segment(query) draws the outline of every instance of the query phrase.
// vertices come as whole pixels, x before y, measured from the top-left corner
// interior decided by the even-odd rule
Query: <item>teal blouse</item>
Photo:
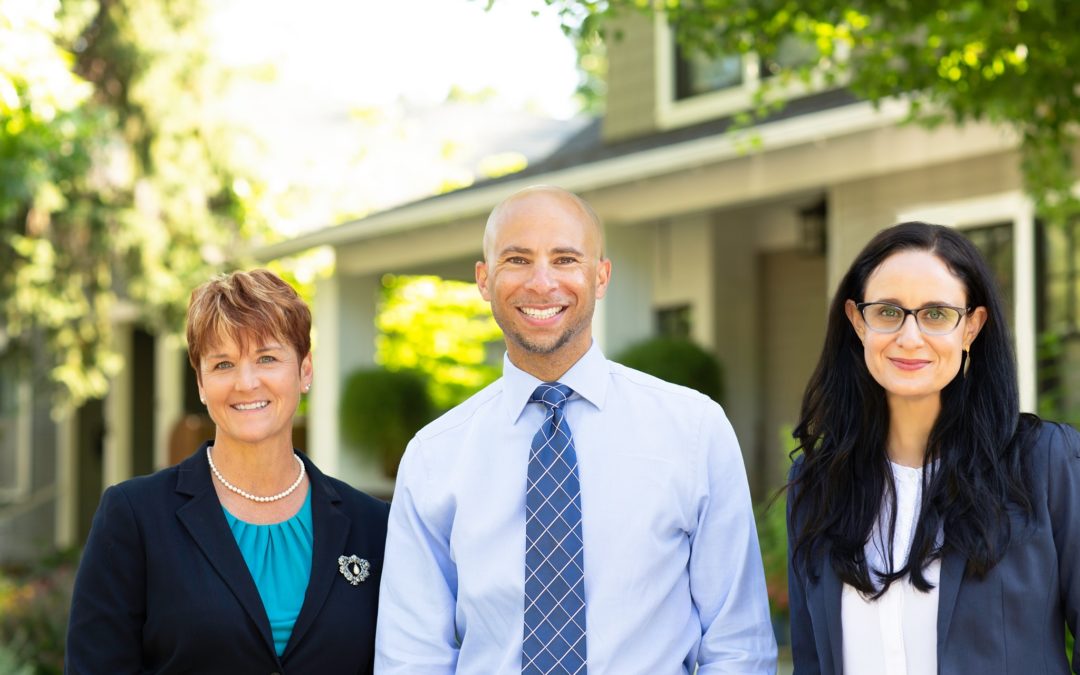
[[[311,572],[313,539],[312,533],[311,496],[310,489],[300,510],[291,518],[283,522],[266,525],[251,524],[240,520],[223,508],[229,526],[256,585],[270,623],[273,639],[278,656],[282,655],[302,606]]]

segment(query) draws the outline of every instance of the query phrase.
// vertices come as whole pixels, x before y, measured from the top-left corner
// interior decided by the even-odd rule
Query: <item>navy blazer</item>
[[[1080,606],[1080,434],[1069,426],[1043,422],[1026,454],[1030,471],[1034,512],[1029,521],[1019,512],[1009,512],[1013,536],[1005,555],[982,580],[964,575],[965,560],[953,552],[943,555],[938,591],[937,646],[938,672],[944,675],[982,673],[1008,675],[1063,675],[1080,672],[1080,649],[1074,657],[1071,671],[1065,655],[1064,624],[1075,634]],[[830,564],[814,563],[817,580],[792,566],[789,553],[789,589],[791,613],[792,649],[795,675],[843,674],[841,615],[842,583]],[[789,501],[789,545],[793,530]],[[827,550],[817,561],[829,559]],[[798,475],[798,459],[792,475]]]
[[[103,494],[76,577],[67,640],[65,672],[76,674],[113,675],[124,673],[372,673],[378,595],[389,505],[322,474],[302,453],[310,481],[313,536],[312,571],[302,607],[281,659],[276,655],[269,622],[255,584],[228,525],[213,486],[204,445],[198,452],[174,467],[112,486]],[[371,562],[371,574],[365,581],[352,586],[339,571],[338,556],[354,554]]]

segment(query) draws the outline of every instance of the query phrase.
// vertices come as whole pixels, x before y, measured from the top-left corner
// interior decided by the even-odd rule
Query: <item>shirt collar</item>
[[[609,379],[610,367],[600,348],[594,340],[588,351],[557,381],[570,387],[579,396],[599,409],[603,408]],[[503,404],[507,415],[512,423],[516,423],[536,388],[543,381],[515,366],[510,360],[508,355],[504,355],[503,374]]]

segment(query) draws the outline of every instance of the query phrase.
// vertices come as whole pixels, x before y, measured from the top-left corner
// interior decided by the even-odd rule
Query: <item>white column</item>
[[[375,321],[381,288],[381,274],[365,274],[339,277],[338,315],[341,323],[337,326],[340,343],[336,367],[337,387],[343,387],[346,380],[356,369],[374,367],[376,330]],[[345,448],[340,436],[339,412],[340,408],[340,392],[329,413],[333,415],[332,423],[339,449],[338,477],[360,489],[373,494],[385,495],[393,491],[393,481],[385,475],[382,465]]]
[[[169,441],[171,432],[183,415],[184,380],[185,368],[189,367],[186,362],[186,352],[184,343],[179,335],[162,335],[155,342],[155,438],[153,464],[155,469],[163,468],[168,465]]]
[[[609,356],[607,349],[607,322],[608,318],[606,309],[607,305],[605,299],[601,299],[596,302],[591,324],[592,335],[593,339],[603,352],[605,356]]]
[[[106,432],[104,442],[103,473],[102,472],[103,489],[131,477],[132,473],[132,441],[130,413],[132,408],[132,374],[131,369],[132,347],[132,324],[116,322],[113,328],[113,349],[124,358],[124,367],[111,383],[111,387],[104,403]]]
[[[597,312],[593,322],[597,340],[603,348],[606,356],[611,358],[634,343],[653,336],[653,303],[655,231],[655,224],[609,226],[607,228],[607,238],[606,247],[612,263],[612,275],[606,296],[597,306]]]
[[[1037,411],[1037,343],[1035,310],[1036,304],[1036,273],[1035,266],[1036,252],[1034,212],[1029,202],[1028,207],[1017,214],[1014,225],[1014,319],[1020,405],[1022,411],[1033,412]]]
[[[337,476],[339,467],[340,441],[338,418],[341,391],[340,348],[340,317],[342,309],[340,299],[340,277],[335,274],[329,278],[317,280],[313,311],[313,379],[308,408],[308,454],[325,474]]]

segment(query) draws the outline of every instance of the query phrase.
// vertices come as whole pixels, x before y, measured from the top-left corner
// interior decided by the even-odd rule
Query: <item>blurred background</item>
[[[958,227],[987,254],[1008,301],[1024,409],[1074,423],[1080,420],[1080,226],[1075,169],[1080,98],[1080,4],[1039,0],[921,9],[886,1],[774,3],[619,0],[359,0],[168,2],[164,0],[0,0],[0,673],[59,673],[73,568],[104,486],[176,463],[213,434],[186,359],[181,323],[189,291],[218,271],[264,265],[288,278],[314,307],[315,381],[301,412],[295,442],[326,471],[389,500],[403,444],[420,426],[499,376],[502,339],[472,281],[486,215],[505,195],[534,183],[556,184],[583,195],[605,220],[615,280],[594,321],[594,334],[609,357],[703,391],[723,404],[739,436],[759,515],[759,529],[778,637],[786,639],[785,537],[781,496],[801,394],[821,348],[828,297],[854,255],[878,229],[903,220],[922,219]]]

